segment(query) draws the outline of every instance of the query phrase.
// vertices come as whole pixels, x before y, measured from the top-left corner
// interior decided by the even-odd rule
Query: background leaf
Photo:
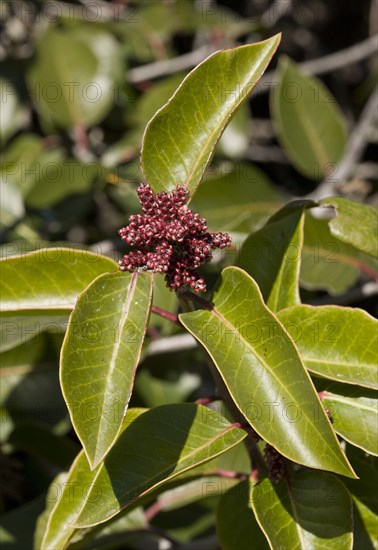
[[[267,550],[269,547],[268,543],[255,518],[251,503],[251,495],[253,484],[250,480],[245,480],[225,492],[222,496],[219,503],[217,513],[217,532],[222,550],[240,550],[246,543],[246,541],[253,542],[253,548],[257,550]]]
[[[144,413],[131,421],[121,435],[103,463],[95,471],[90,470],[88,465],[78,474],[72,469],[70,475],[80,480],[74,503],[59,501],[50,519],[50,526],[64,520],[65,524],[74,524],[80,528],[97,525],[116,515],[123,508],[167,481],[221,454],[244,439],[246,432],[235,427],[219,415],[212,415],[212,423],[207,422],[207,413],[204,407],[191,404],[161,406]],[[51,544],[57,535],[50,527],[52,540],[48,534],[45,541]],[[102,495],[100,508],[95,497],[98,493]],[[79,488],[87,487],[86,496]],[[82,453],[78,460],[87,461]],[[76,520],[71,516],[76,513]]]
[[[330,220],[329,225],[331,233],[343,241],[351,244],[356,248],[365,252],[377,258],[378,256],[378,240],[377,236],[378,220],[378,212],[376,208],[340,197],[328,197],[320,201],[324,206],[332,206],[336,212],[336,216]]]
[[[79,125],[91,125],[97,123],[109,112],[115,96],[116,84],[122,77],[123,65],[119,47],[114,37],[103,31],[82,25],[75,28],[66,29],[50,28],[36,46],[36,58],[28,74],[28,87],[32,94],[36,108],[48,123],[63,128]]]
[[[35,309],[37,310],[48,309],[69,311],[74,307],[77,297],[92,280],[102,273],[115,271],[119,268],[116,263],[109,259],[92,253],[86,250],[77,250],[65,248],[46,248],[24,255],[12,257],[0,261],[2,275],[0,283],[1,311],[18,311]]]
[[[366,312],[357,308],[351,308],[335,306],[319,306],[299,305],[279,312],[278,317],[292,337],[298,348],[305,365],[310,371],[323,377],[352,384],[378,389],[378,376],[377,321]]]
[[[245,163],[223,163],[218,169],[205,175],[203,180],[196,192],[191,207],[207,220],[209,228],[214,231],[240,231],[249,232],[254,230],[282,205],[284,197],[274,186],[268,177],[256,166]]]
[[[300,262],[303,239],[304,210],[315,203],[308,201],[295,201],[285,206],[278,212],[272,216],[264,227],[249,236],[244,242],[236,261],[236,265],[249,273],[257,282],[268,307],[275,312],[290,306],[300,303],[299,290],[299,284]]]
[[[62,388],[76,433],[81,441],[92,468],[101,462],[117,438],[131,395],[136,370],[147,326],[152,296],[152,274],[124,273],[120,272],[99,276],[79,298],[71,317],[62,350],[60,375]]]
[[[316,180],[333,173],[337,174],[337,163],[343,155],[346,143],[346,128],[342,113],[335,100],[319,79],[304,75],[297,65],[287,58],[280,58],[276,78],[278,85],[271,88],[271,112],[276,129],[278,138],[295,167],[307,177]]]
[[[275,36],[263,42],[217,52],[195,68],[186,78],[167,104],[157,113],[147,126],[144,136],[141,157],[143,171],[147,180],[155,192],[172,189],[179,184],[186,184],[193,195],[212,156],[215,146],[233,113],[246,98],[258,81],[279,44],[280,36]]]
[[[308,471],[296,475],[291,478],[289,483],[282,482],[276,486],[268,479],[256,484],[252,491],[252,506],[258,522],[270,542],[271,548],[287,548],[300,550],[305,548],[318,549],[352,549],[353,545],[352,524],[352,504],[350,496],[346,488],[335,476],[321,472],[312,472]]]
[[[361,274],[373,280],[377,280],[377,263],[373,258],[332,235],[327,220],[315,219],[309,211],[305,218],[304,244],[302,254],[300,280],[303,287],[310,289],[318,289],[325,290],[333,295],[345,292],[357,282]]]
[[[265,305],[257,285],[252,278],[239,268],[229,267],[223,271],[213,295],[213,305],[211,309],[180,314],[180,321],[206,349],[212,358],[233,400],[241,412],[259,435],[285,456],[296,462],[315,468],[326,469],[348,476],[353,476],[319,401],[312,383],[290,338],[276,318]]]

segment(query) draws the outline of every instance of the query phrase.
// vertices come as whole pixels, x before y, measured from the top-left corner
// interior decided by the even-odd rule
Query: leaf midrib
[[[110,391],[112,386],[112,376],[116,367],[116,363],[118,355],[122,343],[122,339],[120,336],[115,343],[111,359],[109,363],[109,369],[107,374],[105,388],[103,392],[103,402],[101,408],[100,421],[97,426],[98,428],[96,436],[95,447],[94,445],[95,451],[93,460],[93,464],[97,462],[97,456],[99,448],[99,438],[102,430],[104,415],[103,413],[105,409],[106,398]],[[122,308],[121,318],[119,324],[120,330],[119,334],[123,333],[124,327],[127,321],[130,310],[132,300],[134,296],[136,288],[138,273],[134,272],[131,277],[131,280],[129,285],[125,302]],[[101,459],[103,453],[101,453]],[[121,427],[120,423],[119,430]]]
[[[133,487],[133,492],[144,486],[147,483],[152,484],[139,495],[131,499],[131,501],[120,507],[120,510],[130,505],[138,498],[143,496],[163,483],[171,479],[184,472],[216,457],[225,451],[222,451],[212,454],[210,458],[205,458],[178,471],[171,471],[181,463],[186,461],[196,454],[201,452],[229,431],[239,429],[232,425],[229,425],[206,442],[206,443],[187,454],[183,459],[179,458],[176,462],[172,463],[167,466],[157,474],[151,477],[146,479],[141,483]],[[91,493],[100,474],[104,468],[104,463],[102,463],[91,485],[91,489],[87,496],[88,501]],[[118,510],[99,522],[100,524],[114,517],[118,512]],[[247,433],[244,432],[243,438],[236,441],[226,449],[232,448],[246,437]],[[75,520],[79,519],[81,514],[85,507],[86,502],[85,501]],[[159,479],[166,472],[173,474],[163,479]],[[128,493],[126,493],[121,496],[125,497]]]

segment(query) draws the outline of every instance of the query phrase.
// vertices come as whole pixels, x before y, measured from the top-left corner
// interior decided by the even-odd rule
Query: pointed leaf
[[[370,256],[360,251],[331,234],[327,220],[315,219],[310,212],[305,217],[304,245],[302,253],[301,271],[300,275],[301,283],[305,288],[326,290],[331,294],[337,294],[345,292],[357,282],[360,272],[372,280],[377,280],[377,261]]]
[[[329,223],[331,233],[343,241],[351,244],[356,248],[378,258],[378,240],[377,236],[378,220],[378,210],[368,205],[360,203],[339,197],[328,197],[320,201],[324,206],[331,206],[336,210],[336,215]]]
[[[279,312],[278,317],[292,337],[299,350],[301,356],[307,369],[323,377],[347,383],[378,389],[378,322],[366,312],[357,308],[353,308],[334,306],[319,306],[299,305]]]
[[[249,95],[269,63],[280,41],[281,36],[277,35],[263,42],[217,52],[204,61],[189,74],[166,105],[158,111],[147,126],[144,136],[141,155],[143,171],[147,180],[155,192],[168,191],[180,184],[186,184],[193,195],[213,154],[215,146],[227,125],[230,118],[239,106]]]
[[[180,404],[157,407],[140,415],[127,426],[106,458],[96,469],[91,471],[83,453],[79,455],[80,464],[87,465],[78,473],[74,472],[78,467],[78,461],[71,469],[69,480],[79,480],[71,500],[63,496],[57,503],[50,518],[50,526],[45,539],[45,547],[62,548],[59,544],[52,545],[59,535],[58,528],[60,524],[74,526],[81,528],[93,526],[106,521],[117,514],[124,508],[180,474],[214,458],[242,441],[246,435],[245,431],[235,427],[220,415],[212,415],[212,423],[208,422],[206,408],[198,405],[190,404]]]
[[[287,154],[297,169],[310,179],[320,179],[325,176],[333,174],[337,177],[337,163],[342,156],[346,143],[346,128],[343,115],[334,98],[318,78],[304,75],[295,63],[286,58],[280,58],[277,73],[278,86],[271,87],[271,110],[278,137]]]
[[[252,494],[252,504],[257,520],[268,539],[272,549],[285,548],[292,550],[310,549],[315,550],[351,550],[353,546],[352,503],[350,495],[341,481],[332,475],[321,472],[314,472],[308,471],[291,478],[289,483],[281,482],[277,487],[267,478],[253,487]]]
[[[268,543],[256,520],[252,509],[251,494],[253,487],[251,480],[245,480],[222,494],[217,511],[217,532],[222,550],[240,550],[245,547],[246,541],[253,542],[253,550],[265,550],[269,549]]]
[[[300,262],[303,239],[304,209],[316,204],[310,201],[295,201],[285,206],[270,219],[264,227],[249,236],[243,244],[235,264],[249,273],[257,282],[263,295],[265,302],[272,311],[278,311],[283,308],[295,305],[300,303],[299,290],[299,282]]]
[[[23,255],[11,257],[0,261],[1,276],[0,285],[1,311],[9,311],[55,309],[70,311],[74,306],[78,296],[92,280],[102,273],[115,271],[119,269],[116,263],[108,258],[96,255],[86,250],[76,250],[65,248],[45,248]]]
[[[276,318],[265,305],[256,282],[239,268],[229,267],[223,271],[213,296],[213,307],[209,310],[202,310],[179,315],[181,322],[207,350],[212,358],[237,407],[261,437],[275,447],[280,453],[294,461],[314,468],[330,470],[348,476],[354,475],[342,452],[332,428],[324,413],[310,378],[303,365],[297,350],[290,338]]]
[[[147,326],[152,296],[152,274],[146,273],[119,273],[105,274],[97,278],[79,298],[71,317],[62,349],[61,362],[61,379],[62,389],[77,434],[82,443],[91,466],[95,467],[104,457],[118,436],[131,395],[134,379]]]
[[[78,455],[72,464],[68,474],[64,473],[57,476],[50,486],[46,501],[46,509],[39,519],[37,528],[38,538],[43,540],[41,544],[38,544],[37,548],[43,550],[58,550],[66,548],[68,541],[79,531],[73,524],[85,503],[88,493],[95,478],[97,470],[91,470],[84,452],[82,451]],[[146,412],[145,409],[132,408],[124,420],[122,428],[126,430],[131,423],[137,418]]]
[[[321,393],[323,404],[329,411],[333,426],[336,432],[347,441],[373,455],[378,456],[378,393],[374,390],[341,384],[336,383],[327,386]]]

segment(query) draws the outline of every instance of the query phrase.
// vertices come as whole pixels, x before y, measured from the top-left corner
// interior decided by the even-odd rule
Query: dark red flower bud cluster
[[[264,458],[268,466],[269,470],[269,475],[272,481],[277,484],[285,475],[286,471],[286,465],[284,457],[278,452],[275,448],[268,444],[265,445],[264,452]]]
[[[155,194],[148,184],[141,184],[137,190],[143,213],[130,216],[129,225],[119,231],[120,236],[127,244],[136,248],[125,255],[120,264],[120,269],[126,271],[150,271],[156,273],[164,273],[169,289],[178,290],[188,285],[196,292],[206,290],[205,280],[196,272],[199,266],[212,259],[212,249],[229,247],[232,241],[227,233],[209,233],[206,221],[187,207],[186,202],[189,192],[185,185],[180,185],[171,193],[163,192]]]

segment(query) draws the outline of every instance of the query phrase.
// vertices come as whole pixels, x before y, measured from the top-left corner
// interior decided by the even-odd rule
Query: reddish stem
[[[181,324],[179,322],[178,316],[168,311],[156,306],[152,306],[152,309],[151,307],[152,312],[168,320],[173,323],[177,324]]]

